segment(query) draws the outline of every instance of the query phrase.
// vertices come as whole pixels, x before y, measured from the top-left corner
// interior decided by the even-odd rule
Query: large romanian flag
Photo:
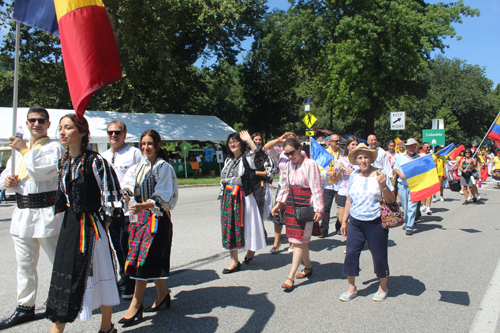
[[[78,119],[82,118],[86,108],[94,92],[100,88],[121,79],[122,73],[115,38],[102,0],[16,0],[14,7],[14,18],[28,25],[40,28],[60,37],[64,64],[72,103]],[[57,22],[53,23],[55,17],[57,17]]]
[[[500,142],[500,118],[497,114],[497,116],[496,120],[487,135],[487,139],[488,138],[496,142]]]
[[[410,190],[410,201],[415,202],[420,201],[436,193],[440,190],[440,186],[436,168],[432,155],[426,155],[426,156],[416,159],[402,165],[401,167],[404,174]]]

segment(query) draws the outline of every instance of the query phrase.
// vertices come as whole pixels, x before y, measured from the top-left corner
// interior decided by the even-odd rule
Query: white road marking
[[[473,333],[486,333],[490,332],[494,333],[496,330],[498,320],[500,313],[500,261],[499,261],[480,305],[473,322],[470,332]]]

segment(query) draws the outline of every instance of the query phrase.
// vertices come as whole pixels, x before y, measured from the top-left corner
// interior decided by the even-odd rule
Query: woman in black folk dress
[[[167,155],[161,148],[161,138],[157,131],[147,130],[141,135],[141,150],[145,158],[138,164],[128,170],[122,182],[125,199],[130,203],[129,198],[133,196],[137,203],[129,206],[130,213],[139,217],[136,222],[130,221],[129,230],[129,250],[125,264],[125,273],[136,280],[135,292],[127,312],[119,322],[126,325],[132,324],[136,318],[141,319],[143,312],[158,312],[164,304],[166,308],[170,308],[170,296],[163,281],[169,277],[170,259],[172,235],[172,223],[170,217],[170,211],[175,207],[178,197],[178,184],[174,169],[166,161]],[[144,310],[142,300],[148,280],[154,280],[157,292],[156,302]]]
[[[58,164],[59,181],[55,208],[56,212],[65,211],[64,218],[56,250],[52,275],[47,303],[46,316],[54,323],[51,332],[63,332],[66,324],[74,321],[77,317],[81,320],[89,320],[93,310],[100,307],[102,315],[100,332],[112,333],[117,332],[111,322],[112,306],[120,304],[114,267],[108,237],[99,210],[103,209],[105,221],[110,221],[115,208],[122,209],[122,198],[119,182],[113,170],[99,154],[87,149],[90,134],[87,120],[78,121],[74,114],[68,114],[60,119],[59,132],[62,144],[69,148]]]

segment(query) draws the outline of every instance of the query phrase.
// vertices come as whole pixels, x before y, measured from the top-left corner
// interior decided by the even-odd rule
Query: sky
[[[443,55],[449,59],[458,58],[464,60],[469,64],[476,65],[485,68],[486,77],[493,81],[493,88],[500,83],[500,33],[500,0],[464,0],[464,5],[480,10],[480,16],[471,18],[469,17],[464,18],[462,24],[454,24],[457,35],[463,38],[459,41],[455,38],[445,40],[445,44],[450,48],[445,49]],[[286,10],[290,7],[288,0],[268,0],[269,11],[276,8]],[[247,39],[241,46],[248,51],[251,47],[252,39]],[[444,1],[427,0],[427,3],[436,4]],[[240,62],[244,58],[245,51],[238,56]],[[438,51],[433,53],[433,56],[442,52]],[[198,62],[196,65],[200,66],[202,62]],[[447,3],[453,0],[443,2]]]

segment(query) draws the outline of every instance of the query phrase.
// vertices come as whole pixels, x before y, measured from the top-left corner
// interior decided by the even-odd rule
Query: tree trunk
[[[374,124],[376,109],[376,98],[372,95],[370,98],[370,108],[366,109],[365,108],[364,115],[365,120],[364,133],[364,138],[366,138],[371,134],[375,134],[374,131]]]

